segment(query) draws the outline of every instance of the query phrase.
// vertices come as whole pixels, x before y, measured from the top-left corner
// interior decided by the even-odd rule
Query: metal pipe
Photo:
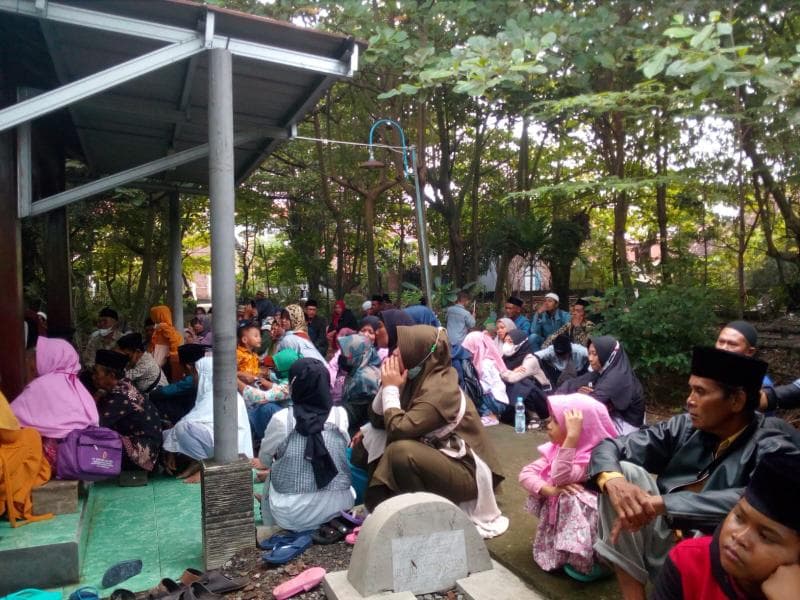
[[[410,148],[412,159],[412,168],[414,177],[415,189],[415,204],[420,258],[423,269],[422,270],[423,285],[428,305],[432,306],[433,301],[432,292],[432,283],[429,259],[429,253],[423,202],[421,194],[416,147],[412,145]]]
[[[184,324],[183,305],[182,248],[182,235],[179,193],[174,191],[169,193],[169,218],[168,222],[169,232],[169,281],[168,298],[174,325],[181,330]]]
[[[214,313],[213,383],[214,401],[214,460],[219,463],[231,463],[238,458],[237,429],[236,342],[235,255],[235,214],[232,76],[232,53],[224,48],[214,48],[209,51],[209,97],[208,124],[209,146],[209,177],[211,236],[212,295]]]

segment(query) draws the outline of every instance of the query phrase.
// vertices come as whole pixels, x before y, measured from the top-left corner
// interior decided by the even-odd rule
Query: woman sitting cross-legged
[[[200,461],[214,456],[214,401],[213,378],[213,357],[202,357],[194,364],[198,376],[197,393],[194,407],[173,427],[163,432],[163,447],[166,451],[185,455],[197,461],[180,475],[186,483],[200,483]],[[239,452],[250,458],[254,457],[249,420],[244,401],[237,392],[237,418],[238,430],[237,439]]]
[[[546,375],[542,369],[536,356],[532,354],[528,336],[521,329],[515,329],[507,333],[503,348],[503,360],[507,369],[501,373],[501,377],[506,384],[508,398],[511,406],[515,405],[517,398],[522,398],[526,411],[529,429],[538,429],[540,425],[539,419],[544,419],[548,417],[545,391],[549,389],[550,385]],[[507,412],[498,416],[507,419],[513,417],[513,413]]]
[[[519,482],[529,494],[526,509],[539,519],[533,546],[533,558],[542,569],[549,571],[564,567],[568,574],[577,578],[590,577],[599,574],[600,568],[595,566],[593,545],[596,540],[598,527],[597,494],[584,488],[592,449],[604,439],[616,437],[616,430],[603,404],[583,394],[549,396],[548,400],[550,413],[547,429],[550,442],[539,446],[540,458],[523,468],[519,475]]]
[[[343,407],[333,407],[330,395],[329,375],[325,365],[313,359],[303,358],[293,363],[289,371],[292,406],[275,413],[270,421],[260,448],[259,459],[270,471],[269,481],[265,484],[262,502],[262,517],[264,525],[277,525],[289,531],[305,531],[314,529],[338,515],[340,511],[352,508],[355,499],[351,491],[351,477],[346,455],[349,440],[347,415]]]
[[[625,434],[638,429],[644,425],[645,409],[642,387],[620,342],[611,336],[590,337],[588,353],[591,370],[585,374],[568,380],[557,389],[559,393],[581,392],[589,395],[605,405],[619,434]]]
[[[503,533],[508,526],[508,520],[501,515],[495,501],[494,488],[503,479],[495,453],[474,407],[459,388],[457,374],[451,365],[449,344],[446,330],[425,325],[397,326],[397,349],[383,364],[381,369],[382,387],[372,404],[372,425],[385,427],[385,448],[376,463],[371,465],[372,474],[365,496],[365,504],[370,511],[387,498],[403,493],[425,491],[440,495],[460,505],[475,524],[482,536],[489,537]],[[372,459],[377,453],[372,429],[368,427],[364,433],[364,445]]]
[[[57,465],[57,451],[59,443],[72,431],[98,425],[99,420],[97,406],[92,396],[79,379],[80,366],[77,351],[66,340],[38,337],[35,351],[29,349],[26,355],[29,363],[35,363],[35,377],[11,404],[11,408],[22,427],[36,429],[41,435],[44,453],[55,474]]]
[[[104,390],[97,403],[100,421],[100,425],[113,430],[120,434],[124,450],[122,466],[124,470],[138,469],[152,471],[157,461],[161,444],[161,424],[158,412],[154,405],[139,392],[125,376],[125,368],[128,363],[128,356],[118,352],[100,349],[96,354],[93,370],[93,381],[98,390]]]

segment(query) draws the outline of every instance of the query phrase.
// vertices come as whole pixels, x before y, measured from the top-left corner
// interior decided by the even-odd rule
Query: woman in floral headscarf
[[[355,334],[338,338],[341,351],[339,362],[341,368],[347,372],[342,395],[342,403],[348,415],[350,436],[354,435],[369,419],[368,408],[380,386],[380,368],[381,360],[373,344],[364,336]]]

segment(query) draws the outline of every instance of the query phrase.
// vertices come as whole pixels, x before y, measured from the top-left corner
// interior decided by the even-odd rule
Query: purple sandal
[[[354,526],[360,526],[364,523],[364,518],[360,517],[349,511],[340,511],[340,517],[346,521]]]

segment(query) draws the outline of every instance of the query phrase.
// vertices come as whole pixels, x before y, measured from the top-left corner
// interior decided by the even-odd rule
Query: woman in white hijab
[[[214,453],[214,416],[213,393],[213,366],[212,357],[205,357],[197,361],[198,383],[197,395],[194,407],[174,427],[163,432],[163,447],[166,451],[183,454],[197,461],[212,457]],[[245,403],[241,395],[237,393],[238,451],[249,458],[253,458],[252,436]],[[191,469],[184,472],[189,476],[184,480],[188,483],[199,483],[199,463],[193,473]]]

